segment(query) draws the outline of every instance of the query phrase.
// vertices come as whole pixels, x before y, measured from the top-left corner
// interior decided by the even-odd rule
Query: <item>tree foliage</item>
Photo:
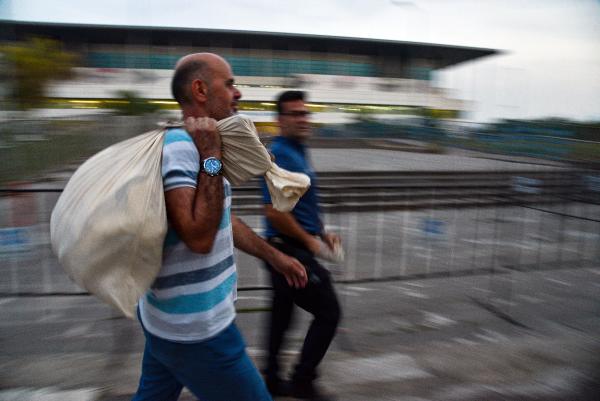
[[[73,69],[77,55],[63,50],[60,42],[44,38],[32,38],[23,43],[0,45],[0,52],[8,66],[7,72],[5,77],[8,82],[8,95],[18,109],[26,110],[32,108],[39,107],[44,104],[47,88],[52,81],[70,79],[74,74]]]
[[[149,113],[153,113],[159,109],[158,104],[150,103],[146,100],[141,98],[137,92],[125,90],[116,92],[117,98],[121,101],[110,104],[110,108],[114,109],[118,114],[125,115],[141,115]]]

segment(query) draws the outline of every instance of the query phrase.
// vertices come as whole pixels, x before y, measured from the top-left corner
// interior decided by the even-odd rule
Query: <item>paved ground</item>
[[[594,400],[599,381],[600,351],[600,305],[597,294],[600,288],[600,266],[525,272],[506,270],[495,274],[382,283],[337,286],[345,314],[340,331],[322,367],[322,383],[325,389],[344,401],[425,400]],[[0,400],[127,400],[135,389],[143,343],[142,335],[136,322],[118,318],[107,307],[90,297],[2,298],[0,313],[0,389]],[[250,353],[259,366],[263,360],[263,313],[241,313],[237,321],[247,340]],[[308,317],[301,313],[288,339],[285,358],[289,366],[294,360]],[[268,304],[269,292],[240,293],[239,309],[261,308]]]

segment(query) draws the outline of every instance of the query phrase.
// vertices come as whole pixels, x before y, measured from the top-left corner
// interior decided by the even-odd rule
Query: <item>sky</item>
[[[466,118],[476,121],[489,121],[501,118],[532,118],[561,117],[579,120],[600,120],[600,0],[306,0],[291,2],[264,0],[202,1],[198,0],[0,0],[0,19],[70,23],[183,27],[244,30],[328,35],[436,43],[500,49],[502,54],[439,70],[434,84],[449,89],[452,96],[467,101],[469,112]]]

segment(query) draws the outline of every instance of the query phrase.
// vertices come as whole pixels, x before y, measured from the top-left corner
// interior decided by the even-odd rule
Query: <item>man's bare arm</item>
[[[309,233],[300,225],[292,214],[288,212],[281,212],[275,209],[270,203],[265,206],[265,214],[267,218],[276,230],[284,235],[294,239],[305,245],[308,250],[315,254],[319,251],[321,244],[319,240]]]
[[[234,241],[236,248],[265,261],[285,277],[289,285],[297,288],[301,288],[305,286],[307,281],[307,275],[304,266],[296,259],[284,254],[272,246],[266,241],[259,236],[239,218],[232,214],[232,225]]]
[[[200,253],[207,253],[211,251],[218,228],[222,217],[224,193],[223,188],[223,180],[221,176],[212,177],[204,173],[198,173],[197,188],[178,188],[165,192],[165,199],[168,219],[180,238],[192,251]],[[221,158],[221,143],[215,120],[208,118],[187,118],[186,123],[186,129],[191,136],[202,158],[211,157]]]

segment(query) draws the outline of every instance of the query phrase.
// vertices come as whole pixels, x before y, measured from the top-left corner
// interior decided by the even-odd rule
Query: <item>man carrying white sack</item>
[[[299,261],[280,252],[259,237],[231,212],[231,185],[221,174],[221,140],[215,122],[235,114],[241,94],[235,87],[231,68],[225,60],[215,54],[200,53],[185,56],[177,63],[172,83],[172,91],[182,110],[185,128],[169,129],[164,137],[162,171],[166,207],[169,226],[164,245],[163,265],[150,290],[140,299],[138,312],[146,338],[140,383],[134,400],[176,401],[184,385],[199,399],[207,401],[262,401],[271,399],[259,374],[246,353],[244,341],[234,323],[237,274],[233,246],[264,260],[282,275],[290,286],[301,288],[307,284],[306,270]]]

